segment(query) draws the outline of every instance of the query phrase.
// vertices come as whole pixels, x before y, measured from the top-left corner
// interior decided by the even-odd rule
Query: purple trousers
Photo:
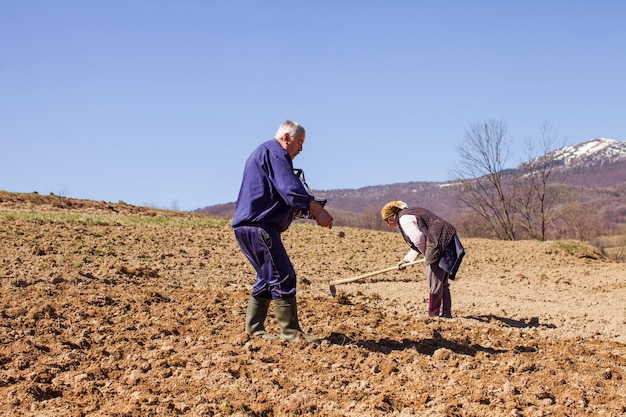
[[[239,226],[234,229],[236,239],[240,248],[257,273],[252,295],[254,297],[274,299],[296,297],[296,274],[282,241],[278,230],[268,225],[258,226]]]
[[[451,296],[449,288],[449,274],[441,268],[439,267],[437,262],[426,266],[425,270],[429,288],[429,302],[428,313],[430,317],[437,316],[451,318]]]

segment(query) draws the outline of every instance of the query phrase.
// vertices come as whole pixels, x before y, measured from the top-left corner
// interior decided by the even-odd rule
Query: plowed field
[[[362,274],[394,265],[408,249],[399,234],[336,227],[330,230],[299,220],[283,236],[298,274],[299,321],[305,330],[324,339],[320,345],[250,338],[243,331],[247,300],[254,280],[254,272],[238,249],[228,221],[201,215],[58,197],[0,192],[0,414],[10,416],[287,416],[543,416],[626,416],[626,266],[603,259],[594,249],[580,242],[507,242],[462,238],[468,252],[457,278],[452,284],[453,319],[435,319],[425,316],[428,294],[421,264],[337,287],[337,297],[330,297],[329,280]],[[278,332],[271,308],[266,328]]]

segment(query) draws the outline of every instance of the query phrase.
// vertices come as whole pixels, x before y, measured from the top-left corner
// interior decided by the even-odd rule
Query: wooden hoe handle
[[[339,284],[343,284],[356,281],[373,276],[399,269],[398,265],[382,269],[364,274],[352,277],[339,279],[335,280],[331,280],[329,283],[331,294],[334,296],[336,292],[334,286]],[[402,264],[402,268],[424,262],[424,258]]]

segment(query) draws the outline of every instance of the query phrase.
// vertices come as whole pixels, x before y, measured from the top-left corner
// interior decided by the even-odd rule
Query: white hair
[[[301,133],[305,133],[305,129],[298,123],[290,120],[285,120],[279,127],[275,135],[274,139],[279,139],[283,137],[285,133],[288,133],[291,138]]]

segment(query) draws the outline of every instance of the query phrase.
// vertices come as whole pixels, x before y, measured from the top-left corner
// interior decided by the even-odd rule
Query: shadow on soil
[[[504,324],[509,327],[518,328],[536,328],[540,327],[552,329],[557,327],[553,324],[540,324],[538,317],[532,317],[527,320],[516,320],[508,318],[491,315],[481,315],[479,316],[464,316],[463,318],[475,320],[485,323],[490,323],[494,321],[498,321]]]
[[[445,339],[439,332],[435,331],[433,337],[424,339],[417,341],[408,339],[404,339],[400,342],[386,338],[378,340],[354,340],[341,333],[332,333],[326,340],[335,345],[353,345],[361,347],[373,352],[388,354],[394,351],[405,350],[414,350],[421,354],[428,355],[433,355],[435,351],[441,348],[445,348],[456,353],[469,356],[473,356],[480,352],[491,354],[506,353],[507,349],[496,349],[483,347],[475,344],[464,344],[451,340]]]

